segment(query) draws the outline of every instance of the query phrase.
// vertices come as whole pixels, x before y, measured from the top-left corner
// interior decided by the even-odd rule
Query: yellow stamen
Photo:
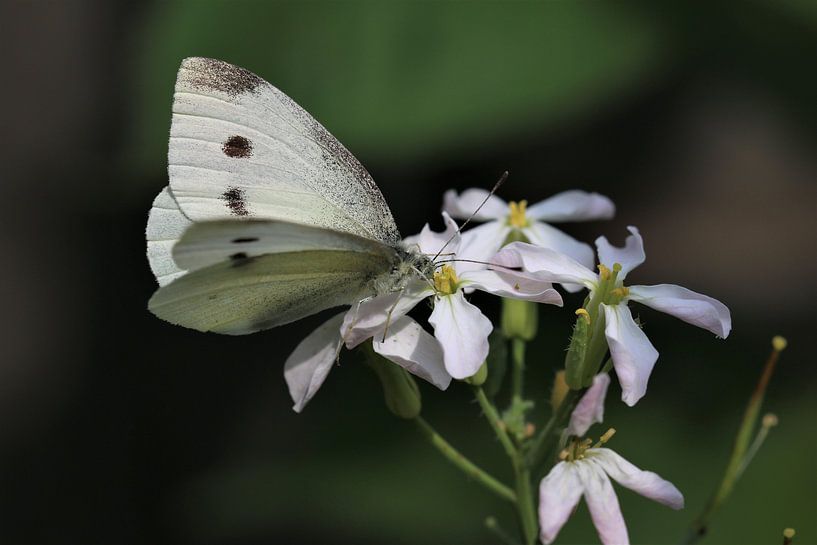
[[[796,534],[796,533],[795,529],[791,528],[785,528],[783,532],[783,536],[788,539],[789,539],[793,538]]]
[[[599,448],[611,439],[616,432],[615,428],[610,428],[602,435],[597,443],[593,445],[593,448]]]
[[[602,264],[599,264],[597,267],[600,272],[600,276],[602,280],[606,280],[610,278],[611,272],[609,268]]]
[[[787,346],[787,339],[783,337],[778,335],[772,339],[772,345],[775,351],[782,352]]]
[[[449,295],[455,293],[459,282],[454,268],[448,265],[444,265],[437,271],[435,271],[433,279],[435,288],[437,292],[443,295]]]
[[[615,296],[623,298],[629,295],[629,288],[624,286],[621,286],[621,287],[613,289],[610,293]]]
[[[510,207],[508,222],[513,227],[520,228],[527,227],[529,223],[526,217],[526,211],[527,201],[523,200],[518,203],[514,202],[509,202],[509,209]]]
[[[569,455],[569,450],[567,449],[563,449],[559,454],[559,459],[563,461],[567,459]]]
[[[619,263],[614,263],[613,267],[613,271],[617,273],[621,271],[622,269],[622,265]]]
[[[586,309],[582,308],[575,310],[575,314],[584,318],[587,324],[590,325],[591,323],[591,319],[589,313]]]

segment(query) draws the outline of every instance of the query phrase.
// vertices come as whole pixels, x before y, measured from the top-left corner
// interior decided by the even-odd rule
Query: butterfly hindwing
[[[169,322],[193,329],[235,335],[246,334],[288,323],[329,308],[351,304],[366,296],[371,280],[390,267],[390,261],[385,256],[374,253],[345,250],[310,250],[260,255],[256,257],[238,255],[227,261],[189,272],[157,290],[149,302],[149,309],[157,316]]]

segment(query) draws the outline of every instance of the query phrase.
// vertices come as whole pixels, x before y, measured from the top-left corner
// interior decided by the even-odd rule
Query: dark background
[[[151,200],[166,183],[166,147],[175,70],[185,56],[213,56],[249,68],[291,95],[349,147],[377,179],[404,235],[416,233],[427,220],[440,227],[439,208],[445,188],[489,187],[505,168],[512,174],[500,194],[533,202],[570,187],[604,192],[617,203],[618,215],[612,222],[561,226],[588,242],[601,233],[621,244],[628,223],[640,227],[649,259],[632,276],[632,282],[680,284],[724,300],[733,312],[734,331],[726,341],[648,309],[640,313],[661,356],[647,395],[634,410],[622,405],[615,385],[608,401],[607,423],[619,429],[612,447],[633,462],[674,481],[686,495],[687,509],[676,513],[619,488],[632,540],[639,543],[677,543],[720,478],[739,419],[775,333],[790,339],[764,406],[781,421],[717,518],[705,543],[776,544],[784,527],[797,528],[796,544],[817,543],[817,405],[814,394],[815,282],[817,3],[791,0],[695,4],[639,2],[475,3],[4,2],[0,11],[3,128],[0,144],[4,201],[2,290],[5,310],[0,345],[0,543],[493,543],[480,522],[492,513],[512,528],[509,509],[452,469],[407,424],[386,413],[376,379],[353,356],[346,357],[302,415],[293,414],[282,376],[283,360],[320,317],[242,339],[200,334],[158,321],[145,310],[155,285],[144,255],[144,227]],[[425,416],[474,459],[507,479],[509,470],[464,387],[455,385],[444,395],[423,384]],[[560,364],[577,298],[567,298],[565,309],[542,308],[540,335],[529,353],[529,391],[538,399],[537,418],[544,418],[552,373]],[[586,509],[582,506],[560,535],[561,543],[596,542]],[[476,298],[496,319],[496,300]]]

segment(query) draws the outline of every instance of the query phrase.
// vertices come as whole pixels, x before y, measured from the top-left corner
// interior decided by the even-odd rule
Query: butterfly
[[[329,308],[353,304],[375,295],[402,290],[409,281],[432,277],[434,267],[430,259],[401,244],[401,237],[384,197],[365,168],[322,125],[284,93],[251,72],[219,60],[195,57],[183,60],[178,72],[173,102],[168,159],[169,183],[153,201],[146,229],[148,261],[160,286],[149,301],[149,310],[163,320],[192,329],[234,335],[246,334],[286,324]]]

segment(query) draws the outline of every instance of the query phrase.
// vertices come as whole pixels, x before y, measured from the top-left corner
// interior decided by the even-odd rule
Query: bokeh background
[[[797,528],[796,543],[817,543],[817,367],[814,360],[816,258],[817,4],[807,0],[688,3],[629,2],[475,3],[72,2],[3,2],[0,10],[3,214],[3,321],[0,330],[0,543],[405,544],[494,544],[482,527],[483,517],[494,514],[513,530],[512,512],[442,460],[409,425],[386,412],[377,380],[349,354],[301,416],[292,412],[282,374],[283,360],[320,317],[240,339],[201,334],[162,323],[145,310],[155,285],[144,256],[144,225],[152,197],[166,184],[166,152],[174,74],[183,56],[214,56],[253,70],[292,96],[345,143],[374,174],[404,234],[416,233],[427,220],[438,228],[442,192],[447,188],[488,187],[508,168],[503,197],[534,202],[569,187],[604,192],[619,205],[615,221],[561,226],[586,241],[602,233],[622,243],[628,223],[640,226],[649,259],[632,281],[677,283],[717,297],[732,308],[735,330],[726,342],[646,308],[640,313],[661,356],[648,395],[632,410],[611,389],[607,422],[620,430],[612,446],[627,458],[674,481],[686,495],[687,509],[676,513],[619,488],[620,498],[634,543],[677,543],[720,479],[741,414],[775,333],[790,340],[765,403],[781,420],[703,541],[710,544],[778,544],[783,527]],[[499,476],[510,472],[466,388],[454,386],[445,395],[423,384],[424,414],[459,447]],[[552,374],[561,364],[576,298],[567,298],[565,309],[542,308],[540,334],[530,351],[528,390],[539,400],[534,416],[544,420]],[[598,542],[583,506],[559,536],[561,544]],[[494,318],[497,302],[477,297]]]

